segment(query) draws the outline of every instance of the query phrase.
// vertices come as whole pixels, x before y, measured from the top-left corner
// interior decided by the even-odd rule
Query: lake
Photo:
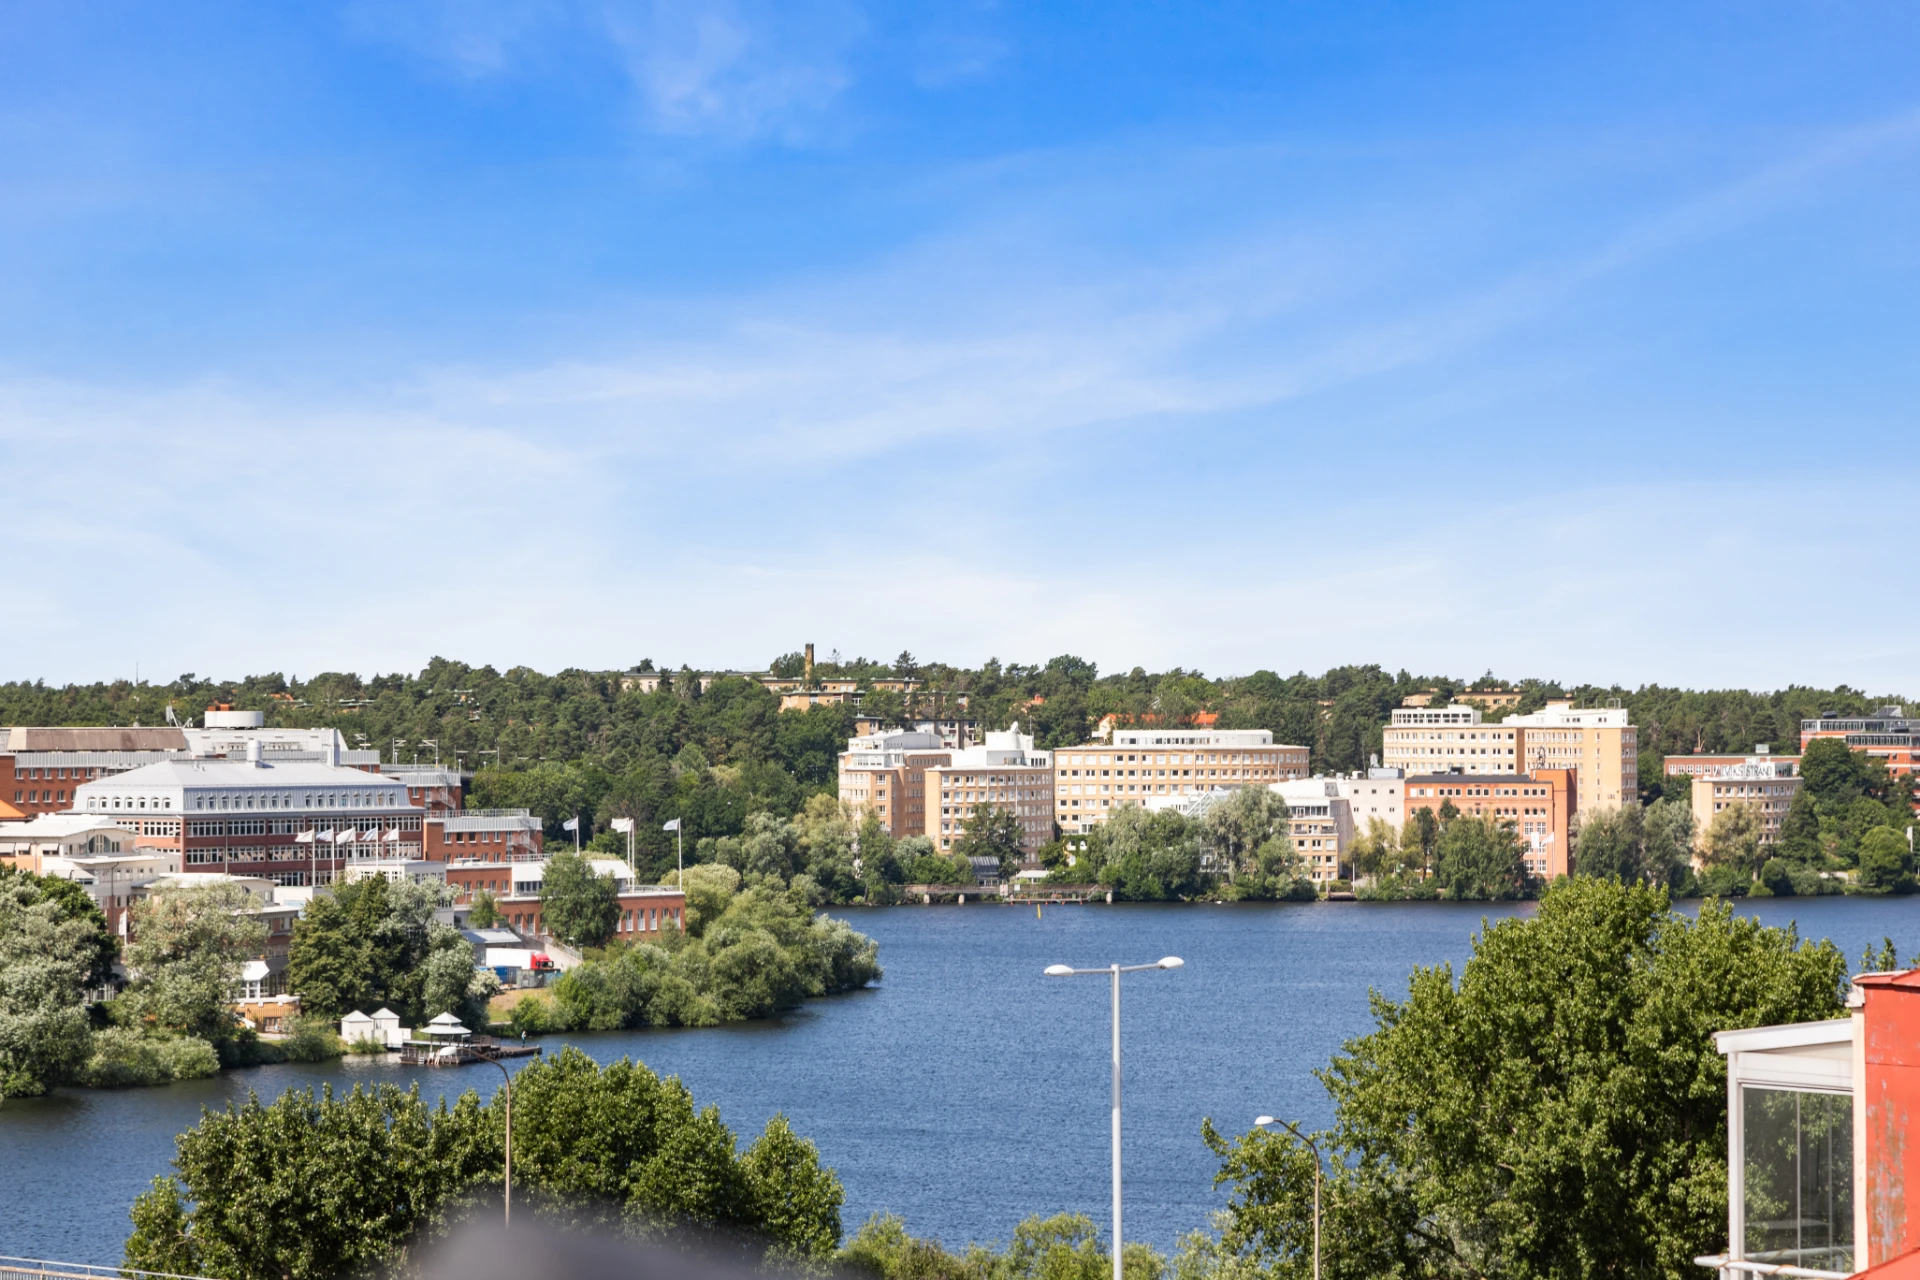
[[[779,1111],[816,1144],[845,1184],[848,1235],[874,1211],[900,1212],[911,1230],[956,1245],[1003,1240],[1027,1213],[1078,1210],[1105,1226],[1108,1212],[1109,1035],[1107,979],[1042,977],[1047,964],[1141,963],[1178,954],[1185,969],[1129,975],[1123,988],[1126,1235],[1166,1250],[1225,1201],[1211,1184],[1215,1163],[1197,1135],[1203,1116],[1235,1134],[1264,1112],[1324,1125],[1331,1110],[1313,1074],[1346,1039],[1370,1030],[1369,987],[1400,998],[1413,966],[1464,961],[1482,918],[1531,913],[1533,905],[1312,904],[1296,905],[1058,907],[1047,911],[991,905],[841,911],[880,943],[885,982],[868,991],[816,1002],[786,1019],[720,1028],[547,1037],[548,1053],[570,1041],[603,1062],[628,1054],[686,1082],[699,1104],[714,1103],[745,1140]],[[474,1089],[489,1097],[500,1076],[490,1065],[428,1071],[353,1058],[339,1063],[262,1068],[156,1090],[68,1091],[0,1106],[0,1254],[117,1265],[129,1226],[126,1209],[154,1176],[168,1171],[175,1134],[197,1123],[201,1107],[325,1082],[416,1081],[428,1097]],[[1804,936],[1833,938],[1852,960],[1886,934],[1907,951],[1920,943],[1920,899],[1825,899],[1752,902],[1742,909],[1774,925],[1797,921]]]

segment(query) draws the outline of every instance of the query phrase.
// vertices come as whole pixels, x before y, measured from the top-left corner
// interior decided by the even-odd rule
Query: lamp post
[[[1120,978],[1123,973],[1180,968],[1185,962],[1179,957],[1168,956],[1152,964],[1124,966],[1118,964],[1096,969],[1076,969],[1064,964],[1051,965],[1044,971],[1047,976],[1111,976],[1112,1035],[1111,1133],[1112,1251],[1113,1280],[1123,1280],[1122,1236],[1122,1176]]]
[[[482,1058],[503,1072],[506,1105],[505,1124],[505,1164],[503,1229],[510,1229],[511,1203],[511,1117],[512,1111],[511,1074],[500,1060],[492,1058]]]
[[[1262,1129],[1276,1123],[1283,1126],[1311,1150],[1316,1161],[1314,1192],[1314,1212],[1313,1235],[1314,1260],[1313,1271],[1314,1280],[1320,1280],[1321,1236],[1321,1179],[1322,1165],[1321,1154],[1315,1142],[1297,1129],[1292,1123],[1269,1116],[1259,1116],[1255,1122],[1255,1126]]]

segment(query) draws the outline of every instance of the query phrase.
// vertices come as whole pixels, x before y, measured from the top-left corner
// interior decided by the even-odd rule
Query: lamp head
[[[1046,976],[1070,976],[1074,972],[1070,966],[1063,964],[1056,964],[1046,968],[1044,972]]]
[[[1274,1118],[1269,1115],[1264,1115],[1256,1118],[1254,1126],[1263,1128],[1274,1123]]]
[[[1157,962],[1159,968],[1168,970],[1181,968],[1184,964],[1184,960],[1176,956],[1169,956],[1163,958]]]

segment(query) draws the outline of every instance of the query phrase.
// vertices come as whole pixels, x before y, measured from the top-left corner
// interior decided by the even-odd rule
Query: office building
[[[841,753],[838,777],[839,800],[859,820],[870,811],[887,833],[896,838],[928,834],[928,796],[925,772],[928,768],[950,764],[955,754],[935,733],[893,731],[850,738],[846,752]]]
[[[1143,807],[1153,798],[1201,795],[1213,790],[1266,785],[1307,776],[1308,747],[1274,743],[1270,730],[1225,730],[1197,727],[1115,727],[1110,740],[1055,750],[1053,800],[1056,821],[1064,832],[1086,832],[1104,823],[1116,808]]]
[[[1482,775],[1457,772],[1408,776],[1405,781],[1405,805],[1409,820],[1421,809],[1432,810],[1436,817],[1449,802],[1461,816],[1489,818],[1512,825],[1527,847],[1524,857],[1529,874],[1548,880],[1570,872],[1570,835],[1575,806],[1575,774],[1567,769],[1539,769],[1526,774]]]
[[[1749,805],[1760,820],[1760,844],[1773,846],[1778,840],[1780,827],[1802,782],[1792,764],[1782,760],[1751,759],[1693,777],[1691,784],[1691,803],[1695,824],[1696,846],[1702,846],[1707,831],[1716,814],[1733,805]]]
[[[1920,751],[1920,718],[1909,717],[1902,706],[1887,706],[1868,716],[1847,716],[1831,712],[1801,722],[1800,742],[1802,751],[1816,738],[1841,738],[1849,746],[1885,763],[1891,774],[1913,773]]]
[[[1505,724],[1485,724],[1480,707],[1458,704],[1439,707],[1397,707],[1391,712],[1389,725],[1384,728],[1381,761],[1386,768],[1403,770],[1406,774],[1430,774],[1456,770],[1471,774],[1512,775],[1518,767],[1517,731]]]
[[[1772,754],[1769,744],[1762,743],[1757,745],[1752,753],[1698,753],[1679,755],[1668,755],[1663,758],[1663,772],[1666,777],[1699,777],[1734,765],[1779,762],[1789,765],[1790,771],[1797,772],[1800,756]]]
[[[1341,792],[1340,779],[1316,777],[1272,784],[1270,788],[1285,800],[1289,811],[1292,842],[1311,879],[1320,883],[1344,878],[1347,851],[1355,832],[1350,802]]]
[[[1639,803],[1637,731],[1622,708],[1575,708],[1571,699],[1553,699],[1540,712],[1510,716],[1503,724],[1519,735],[1516,741],[1520,772],[1534,772],[1543,769],[1572,769],[1577,771],[1576,810],[1622,807]]]
[[[924,832],[943,853],[951,851],[969,817],[981,806],[993,805],[1011,812],[1020,826],[1022,851],[1030,857],[1053,837],[1054,770],[1052,753],[1035,749],[1033,736],[1020,733],[1017,721],[1008,731],[987,731],[982,744],[952,752],[947,763],[928,765],[924,770],[926,809]]]

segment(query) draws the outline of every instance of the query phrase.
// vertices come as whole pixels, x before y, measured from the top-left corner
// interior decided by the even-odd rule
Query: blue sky
[[[10,490],[7,678],[415,668],[435,653],[504,665],[758,664],[807,640],[848,653],[1036,661],[1069,650],[1113,667],[1314,670],[1338,662],[1596,681],[1913,688],[1917,610],[1905,569],[1920,371],[1920,9],[1909,3],[1327,3],[1056,5],[440,0],[287,6],[14,2],[0,9],[0,466]]]

